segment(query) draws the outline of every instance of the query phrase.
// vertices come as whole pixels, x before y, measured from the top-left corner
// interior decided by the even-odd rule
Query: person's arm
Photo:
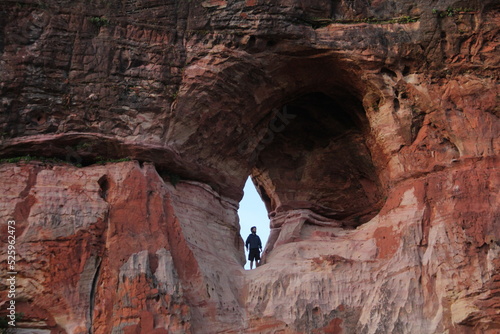
[[[258,237],[259,246],[261,253],[262,251],[262,245],[260,237],[256,236]]]
[[[248,245],[250,242],[250,236],[248,236],[245,243],[245,247],[248,252]]]

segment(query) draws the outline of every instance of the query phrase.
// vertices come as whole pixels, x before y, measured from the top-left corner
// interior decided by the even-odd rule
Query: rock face
[[[7,243],[7,221],[16,221],[16,312],[24,314],[16,327],[39,333],[496,333],[500,332],[500,210],[498,71],[499,5],[494,1],[454,2],[364,1],[281,0],[105,1],[23,1],[0,3],[0,194],[0,225],[3,248]],[[237,211],[247,175],[251,175],[271,217],[271,233],[260,268],[246,272]],[[5,315],[8,290],[4,281],[0,287],[0,314]],[[1,252],[1,268],[7,268],[7,253]]]

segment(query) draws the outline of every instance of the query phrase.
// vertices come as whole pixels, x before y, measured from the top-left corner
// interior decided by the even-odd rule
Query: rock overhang
[[[51,261],[55,266],[30,267],[35,243],[29,243],[30,253],[23,254],[30,263],[22,268],[45,293],[29,290],[31,300],[50,320],[50,326],[68,326],[66,314],[80,315],[77,320],[98,330],[152,330],[152,324],[172,331],[223,332],[260,331],[318,332],[331,330],[364,331],[428,332],[494,330],[499,320],[491,306],[498,302],[496,291],[498,279],[498,113],[497,6],[491,0],[460,12],[456,1],[444,1],[434,6],[407,1],[377,1],[368,6],[361,2],[346,2],[298,1],[279,5],[254,1],[176,2],[134,10],[132,3],[110,2],[118,6],[112,16],[103,2],[77,2],[62,12],[55,1],[46,6],[3,3],[0,11],[14,14],[0,23],[0,29],[10,35],[0,41],[2,109],[2,151],[7,158],[22,154],[54,155],[62,160],[75,151],[86,165],[97,161],[97,154],[155,162],[157,171],[148,164],[122,163],[78,168],[59,166],[44,183],[69,184],[74,176],[93,183],[91,188],[68,188],[73,200],[56,202],[78,207],[79,203],[110,201],[108,214],[85,233],[49,244],[36,240],[38,256],[65,249],[64,243],[81,242],[86,252],[59,252]],[[273,148],[289,141],[286,132],[279,133],[255,156],[255,148],[262,144],[273,121],[284,105],[300,106],[300,97],[319,93],[333,99],[332,110],[342,105],[340,95],[349,97],[342,109],[357,110],[356,137],[349,137],[350,152],[368,152],[372,160],[368,164],[334,161],[343,167],[365,165],[376,171],[382,190],[373,192],[387,200],[378,215],[356,229],[341,227],[341,216],[319,214],[310,209],[313,191],[298,200],[285,191],[290,184],[263,183],[258,189],[267,194],[275,228],[282,228],[268,264],[245,276],[241,271],[242,249],[235,208],[246,176],[260,163],[261,170],[276,165],[258,160],[273,155]],[[140,273],[115,291],[106,287],[119,277],[119,262],[148,250],[149,259],[169,258],[162,248],[169,248],[178,277],[169,277],[186,295],[161,295],[153,277]],[[34,197],[25,197],[39,165],[3,166],[5,200],[22,211],[19,224],[24,224]],[[103,255],[95,288],[75,296],[78,286],[57,276],[78,271],[72,263],[90,263],[85,272]],[[157,177],[161,169],[204,184],[182,182],[175,188]],[[328,137],[319,132],[300,148],[311,152],[324,146]],[[114,305],[127,305],[131,294],[148,309],[140,314],[132,307],[122,314]],[[72,58],[56,50],[33,58],[37,50],[53,47],[74,50]],[[342,132],[345,128],[335,118],[326,129]],[[289,205],[273,212],[272,197]],[[93,304],[104,306],[89,319],[87,310]],[[208,240],[221,237],[217,242],[228,249],[221,253]],[[15,37],[31,28],[35,30],[16,44]],[[383,22],[409,14],[408,22]],[[109,16],[109,24],[98,27],[92,22],[105,23],[101,15]],[[36,187],[40,199],[50,187]],[[324,205],[329,196],[318,196],[314,200]],[[306,114],[316,115],[311,101]],[[250,150],[239,146],[250,138]],[[153,16],[159,25],[147,24]],[[171,311],[159,308],[164,301]],[[67,253],[74,261],[62,261]],[[7,217],[9,206],[1,206]],[[274,148],[277,156],[285,152]]]

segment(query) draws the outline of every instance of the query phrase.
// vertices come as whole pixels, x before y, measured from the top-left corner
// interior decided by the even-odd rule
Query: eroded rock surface
[[[0,153],[0,224],[4,246],[8,220],[16,220],[17,278],[16,310],[25,314],[18,326],[39,333],[497,333],[500,329],[500,263],[498,57],[499,5],[494,1],[455,2],[363,1],[198,1],[26,1],[3,1],[0,5]],[[249,272],[243,271],[244,255],[237,214],[243,184],[250,174],[271,216],[271,234],[261,267]],[[0,287],[1,314],[8,300],[4,282]],[[2,251],[1,263],[5,268],[7,257]]]

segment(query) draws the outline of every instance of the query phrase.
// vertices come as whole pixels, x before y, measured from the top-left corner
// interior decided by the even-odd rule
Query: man
[[[247,237],[245,245],[246,248],[249,253],[248,259],[250,262],[250,269],[252,269],[254,259],[256,262],[256,268],[260,263],[260,253],[262,250],[262,244],[260,238],[256,233],[256,227],[254,226],[250,228],[252,233]]]

